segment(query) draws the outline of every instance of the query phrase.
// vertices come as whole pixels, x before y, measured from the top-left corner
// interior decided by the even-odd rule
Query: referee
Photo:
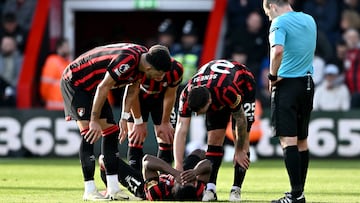
[[[288,173],[291,187],[291,191],[286,193],[285,196],[277,200],[273,200],[272,203],[305,203],[304,188],[309,160],[309,153],[307,143],[309,119],[312,109],[314,90],[314,84],[311,75],[313,71],[312,63],[314,55],[316,43],[316,25],[314,19],[309,15],[299,12],[294,12],[287,0],[263,0],[263,8],[271,23],[269,34],[270,52],[270,71],[268,77],[270,81],[271,99],[271,113],[272,125],[274,129],[274,136],[279,137],[280,143],[283,149],[285,165]]]

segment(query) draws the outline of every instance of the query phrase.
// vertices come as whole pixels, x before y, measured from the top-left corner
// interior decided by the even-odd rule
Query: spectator
[[[261,0],[229,0],[228,3],[227,9],[228,29],[229,27],[228,33],[230,34],[233,28],[234,29],[245,29],[247,16],[253,11],[257,9],[259,10],[261,8],[262,2]]]
[[[180,44],[176,44],[174,45],[173,54],[172,52],[173,57],[183,65],[184,69],[183,79],[182,86],[196,73],[198,65],[199,65],[200,56],[202,51],[202,47],[198,42],[198,31],[192,20],[187,20],[184,25],[182,31],[181,43]],[[180,88],[179,87],[180,91],[182,90],[181,86]]]
[[[334,46],[331,44],[326,35],[324,32],[318,29],[317,34],[317,38],[315,54],[316,55],[322,58],[325,62],[329,62],[333,57],[334,53]]]
[[[350,95],[349,91],[347,87],[343,82],[341,83],[338,82],[339,73],[340,73],[339,69],[336,65],[332,64],[328,64],[325,68],[324,72],[325,76],[324,81],[315,89],[314,100],[313,106],[314,110],[323,111],[345,111],[349,110],[350,106]]]
[[[3,7],[3,14],[5,14],[11,12],[16,14],[16,18],[21,28],[22,27],[27,33],[30,29],[32,23],[33,15],[37,2],[36,0],[6,0],[6,1]]]
[[[244,50],[248,57],[246,63],[247,65],[253,73],[256,78],[259,74],[259,68],[261,60],[266,56],[268,47],[267,32],[264,32],[264,26],[263,28],[264,23],[262,17],[259,12],[253,10],[248,16],[246,20],[246,29],[235,29],[230,33],[231,44],[235,44],[236,46],[240,46],[244,48]]]
[[[351,28],[358,29],[360,28],[360,17],[359,13],[353,10],[344,10],[341,15],[340,26],[340,28],[343,32],[344,31]]]
[[[321,83],[324,77],[324,70],[326,63],[324,59],[317,55],[315,55],[313,61],[314,72],[313,73],[313,79],[315,86],[316,86]]]
[[[346,10],[348,9],[356,11],[356,12],[360,13],[360,4],[359,0],[343,0],[342,10]]]
[[[289,2],[294,11],[296,11],[301,12],[303,9],[304,3],[308,0],[289,0]]]
[[[171,54],[172,52],[172,48],[174,44],[176,36],[176,30],[174,25],[171,19],[166,19],[159,25],[158,30],[158,44],[160,44],[166,46],[170,51]]]
[[[27,35],[25,31],[20,27],[17,21],[15,13],[7,13],[3,16],[2,27],[2,28],[0,32],[0,37],[7,36],[11,36],[15,38],[17,43],[18,50],[22,53],[23,53],[26,43]]]
[[[351,108],[360,108],[360,38],[359,33],[356,29],[350,29],[344,32],[344,39],[346,42],[348,49],[346,54],[345,65],[345,81],[350,91],[351,95]]]
[[[240,46],[235,46],[233,49],[231,56],[231,60],[237,61],[238,62],[242,64],[246,64],[248,56],[244,48]]]
[[[304,3],[304,12],[311,15],[315,20],[317,24],[317,26],[322,32],[326,33],[328,38],[330,42],[334,42],[336,38],[338,30],[339,13],[338,6],[338,2],[335,0],[310,0]]]
[[[269,57],[265,57],[262,61],[261,65],[260,66],[260,74],[258,78],[257,79],[257,86],[256,97],[259,101],[260,104],[263,109],[269,109],[270,107],[271,102],[270,97],[271,99],[271,93],[269,90],[269,84],[268,77],[270,66],[270,59]]]
[[[336,51],[335,56],[331,62],[332,63],[336,65],[339,68],[340,72],[340,73],[344,73],[344,64],[346,56],[347,48],[346,42],[342,39],[341,39],[336,42]]]
[[[52,54],[48,56],[42,69],[41,79],[40,86],[40,92],[41,98],[45,103],[45,108],[49,110],[63,110],[64,106],[63,100],[60,89],[60,83],[63,71],[70,62],[69,58],[70,54],[70,49],[68,41],[63,38],[59,38],[56,43],[56,53]]]
[[[16,106],[16,102],[15,98],[14,91],[10,84],[8,83],[0,77],[0,108],[3,107],[14,107]]]
[[[17,84],[21,69],[23,57],[19,52],[17,48],[16,40],[12,37],[10,36],[6,36],[1,39],[0,67],[0,77],[5,83],[6,84],[10,85],[6,87],[6,95],[9,97],[16,97],[15,93],[16,93]],[[11,104],[12,107],[16,104]]]

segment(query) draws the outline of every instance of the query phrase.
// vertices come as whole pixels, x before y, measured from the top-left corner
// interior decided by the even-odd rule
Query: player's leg
[[[61,82],[61,90],[64,101],[64,107],[65,115],[67,120],[76,120],[81,136],[83,136],[87,133],[89,124],[91,108],[92,95],[86,92],[80,90],[69,83],[63,80]],[[84,181],[84,189],[83,200],[98,200],[105,198],[97,191],[94,179],[95,167],[94,145],[87,142],[82,138],[79,150],[79,155]]]
[[[229,197],[229,201],[240,201],[241,199],[241,190],[243,182],[244,182],[247,170],[243,168],[237,163],[235,163],[234,168],[234,177],[233,184],[231,188]],[[244,147],[248,147],[247,152],[248,150],[247,154],[250,159],[249,144]],[[233,132],[233,135],[235,135],[235,132]],[[248,132],[247,132],[248,134],[250,133]],[[235,137],[234,140],[235,142]],[[233,123],[235,123],[234,121]]]
[[[144,187],[144,181],[141,173],[130,166],[126,163],[120,158],[119,159],[119,168],[118,179],[121,184],[125,187],[133,194],[137,197],[143,199],[145,198]],[[106,178],[105,167],[103,160],[104,155],[100,155],[99,158],[100,173],[102,180],[107,187],[107,182]]]
[[[243,104],[243,107],[247,122],[247,142],[248,144],[246,145],[248,153],[248,154],[249,159],[251,155],[250,152],[249,146],[250,142],[249,139],[249,135],[253,122],[254,124],[255,118],[255,84],[253,80],[249,81],[249,82],[253,88],[250,90],[246,91]],[[241,199],[241,190],[246,174],[246,170],[241,167],[237,162],[234,167],[234,181],[231,190],[230,189],[229,201],[240,201]],[[235,120],[232,120],[233,129],[235,129]],[[234,131],[232,135],[235,135]]]
[[[206,125],[208,132],[208,140],[207,142],[208,146],[206,154],[206,158],[212,162],[212,170],[209,181],[206,187],[206,191],[204,192],[203,201],[210,201],[217,200],[216,191],[216,187],[217,175],[222,162],[222,159],[224,155],[224,151],[223,146],[225,135],[225,131],[230,115],[230,110],[227,108],[222,109],[224,110],[209,113],[209,111],[206,115]]]
[[[151,108],[151,115],[154,126],[154,128],[156,139],[158,144],[158,148],[157,157],[163,160],[171,165],[173,161],[173,143],[168,141],[165,139],[163,139],[159,133],[159,127],[162,121],[163,111],[163,100],[164,100],[163,96],[156,99],[152,100],[151,105],[157,108]]]
[[[129,140],[128,145],[127,158],[130,166],[134,168],[136,170],[141,171],[142,169],[142,161],[141,161],[143,157],[143,146],[144,140],[139,143],[136,143],[131,140]],[[134,121],[132,117],[128,120],[128,129],[133,129],[134,123]],[[144,123],[147,127],[147,123],[145,120]],[[144,116],[143,119],[144,121]],[[130,133],[129,134],[130,136]]]
[[[139,143],[135,143],[131,140],[129,140],[128,147],[127,158],[130,166],[139,171],[142,171],[142,159],[144,155],[143,150],[143,144],[145,140],[145,138]],[[146,127],[148,125],[147,124],[149,116],[149,112],[152,105],[150,103],[149,105],[149,100],[143,97],[143,93],[141,92],[140,91],[139,97],[141,116]],[[129,130],[133,129],[134,123],[134,119],[132,116],[128,121],[128,128]]]
[[[189,169],[193,169],[200,161],[206,158],[206,152],[203,150],[201,149],[197,149],[193,151],[184,159],[184,161],[183,165],[184,171]]]
[[[118,173],[119,169],[118,160],[119,153],[118,148],[118,137],[120,130],[117,124],[115,123],[112,112],[111,107],[107,100],[104,104],[100,117],[100,123],[102,130],[102,135],[101,152],[104,156],[104,163],[106,170],[107,189],[107,193],[111,199],[116,200],[128,200],[129,196],[123,193],[120,189],[118,181]]]
[[[210,201],[217,200],[216,189],[216,184],[218,172],[222,162],[222,160],[224,153],[223,145],[225,132],[225,129],[215,129],[217,130],[212,130],[208,132],[208,146],[206,154],[206,158],[211,161],[212,165],[212,170],[209,181],[206,186],[206,190],[203,197],[202,201]]]

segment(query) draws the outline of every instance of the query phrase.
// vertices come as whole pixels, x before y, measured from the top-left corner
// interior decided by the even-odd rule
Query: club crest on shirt
[[[85,112],[85,108],[77,108],[77,113],[80,117],[84,116]]]
[[[119,76],[123,73],[127,71],[130,67],[128,64],[121,64],[119,68],[115,69],[115,73]]]

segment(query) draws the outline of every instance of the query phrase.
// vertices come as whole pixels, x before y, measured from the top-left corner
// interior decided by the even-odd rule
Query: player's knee
[[[146,168],[149,160],[149,155],[147,154],[143,156],[142,161],[143,168]]]
[[[204,150],[200,149],[197,149],[195,150],[190,154],[193,155],[197,156],[201,159],[205,159],[206,155],[206,152]]]

